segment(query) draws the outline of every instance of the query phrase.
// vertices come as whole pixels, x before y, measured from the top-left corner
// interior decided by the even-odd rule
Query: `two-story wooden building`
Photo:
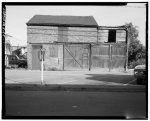
[[[27,36],[28,64],[28,68],[32,70],[39,70],[41,67],[39,56],[39,52],[41,48],[45,48],[44,66],[44,70],[74,70],[83,69],[87,70],[96,69],[102,69],[125,68],[126,62],[127,43],[126,39],[126,32],[124,27],[99,27],[95,19],[91,16],[62,16],[40,15],[36,15],[30,19],[27,23]]]

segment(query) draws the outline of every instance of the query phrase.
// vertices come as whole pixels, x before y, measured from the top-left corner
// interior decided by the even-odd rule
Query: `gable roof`
[[[42,26],[51,26],[49,25],[58,26],[68,26],[83,27],[98,27],[98,25],[93,16],[62,16],[46,15],[36,15],[32,17],[27,23],[28,26],[37,26],[35,25],[39,26],[37,25]]]

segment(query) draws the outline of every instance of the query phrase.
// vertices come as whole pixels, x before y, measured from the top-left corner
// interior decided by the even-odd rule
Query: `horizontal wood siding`
[[[58,27],[58,41],[61,42],[68,42],[68,27]]]
[[[97,28],[93,28],[79,27],[68,27],[68,31],[67,36],[68,34],[68,40],[67,38],[68,42],[74,42],[78,43],[79,42],[84,42],[82,43],[86,42],[84,43],[91,42],[97,42]]]
[[[103,42],[101,43],[108,42],[108,38],[112,38],[108,36],[112,36],[110,35],[109,34],[109,30],[107,30],[99,29],[98,32],[98,42]],[[126,31],[124,30],[116,30],[116,42],[126,42]],[[113,36],[113,38],[114,38],[114,37]],[[111,41],[111,40],[110,39],[110,41]]]

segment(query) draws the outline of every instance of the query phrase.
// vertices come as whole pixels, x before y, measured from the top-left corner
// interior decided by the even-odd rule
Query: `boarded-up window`
[[[49,49],[50,51],[50,57],[58,57],[58,45],[50,45]]]
[[[108,38],[108,42],[116,42],[116,30],[109,30]]]
[[[58,41],[61,42],[67,42],[68,40],[68,27],[58,27]]]
[[[116,30],[116,41],[119,42],[125,42],[126,40],[126,31],[124,30]]]
[[[108,42],[108,35],[109,31],[108,33],[109,30],[99,30],[98,37],[98,41],[101,42]]]
[[[58,40],[59,42],[63,42],[63,27],[58,27]]]

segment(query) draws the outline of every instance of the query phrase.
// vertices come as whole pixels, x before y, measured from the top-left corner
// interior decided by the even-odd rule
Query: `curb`
[[[53,85],[55,84],[51,85],[47,85],[25,84],[5,84],[5,90],[9,90],[22,91],[91,91],[108,92],[144,92],[146,91],[146,87],[143,85]]]

